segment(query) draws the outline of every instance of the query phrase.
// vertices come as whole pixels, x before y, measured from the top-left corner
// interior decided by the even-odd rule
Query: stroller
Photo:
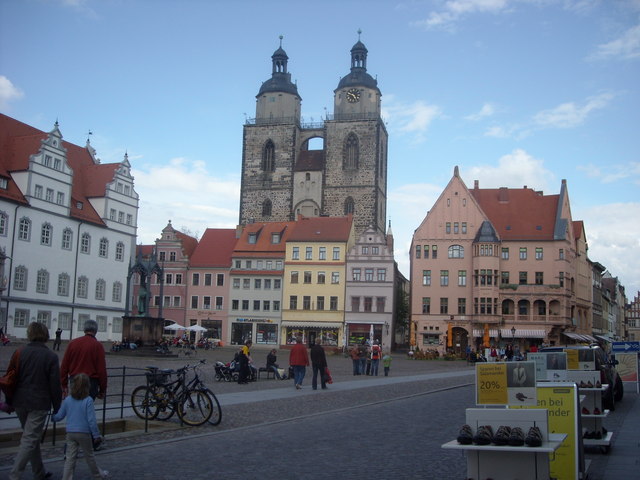
[[[232,379],[234,373],[231,367],[231,363],[227,364],[220,361],[216,361],[215,367],[215,379],[218,381],[225,381],[230,382]],[[235,369],[235,364],[234,367]]]
[[[237,360],[232,360],[228,365],[231,371],[232,379],[235,382],[237,382],[239,378],[240,368],[240,364]],[[258,370],[253,364],[249,364],[250,371],[248,381],[256,381],[258,376]]]

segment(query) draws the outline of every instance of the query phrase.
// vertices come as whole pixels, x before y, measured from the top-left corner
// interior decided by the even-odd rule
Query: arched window
[[[263,201],[262,208],[262,216],[271,216],[272,214],[272,202],[268,199],[267,199]]]
[[[80,298],[87,298],[88,290],[88,279],[86,276],[82,276],[78,278],[77,285],[77,296]]]
[[[123,261],[124,259],[124,255],[125,247],[123,242],[118,242],[116,245],[116,250],[115,257],[117,261]]]
[[[47,223],[42,224],[41,235],[41,245],[50,246],[51,246],[52,240],[52,228],[51,224]]]
[[[264,147],[263,151],[262,166],[262,170],[266,172],[271,172],[275,171],[275,147],[272,141],[268,140]]]
[[[448,248],[448,258],[464,258],[464,247],[460,245],[453,245]]]
[[[19,240],[28,241],[30,240],[30,232],[31,222],[29,218],[25,217],[24,217],[20,220],[19,227],[19,231],[18,236]]]
[[[36,289],[37,293],[44,293],[44,294],[48,293],[49,279],[49,274],[47,270],[40,269],[37,274]]]
[[[96,287],[95,296],[96,300],[105,300],[105,296],[106,284],[105,280],[99,278],[96,282]]]
[[[26,290],[27,286],[27,275],[28,271],[26,267],[20,265],[15,268],[13,288],[17,290]]]
[[[352,133],[348,135],[345,146],[344,170],[354,170],[358,168],[359,160],[359,146],[357,137]]]
[[[69,275],[65,273],[61,273],[58,277],[58,295],[61,296],[69,296],[70,279]]]
[[[349,197],[345,200],[344,205],[344,214],[346,215],[355,213],[355,205],[354,201],[352,197]]]
[[[90,254],[91,236],[87,233],[83,233],[81,239],[81,244],[80,249],[81,247],[81,253]]]
[[[109,242],[106,238],[102,238],[100,239],[99,248],[99,256],[105,258],[107,258],[108,254],[108,246]]]

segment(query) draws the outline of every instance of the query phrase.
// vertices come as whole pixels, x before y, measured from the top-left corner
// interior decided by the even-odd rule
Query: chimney
[[[474,180],[474,189],[478,189],[479,187],[479,180]]]
[[[506,187],[499,187],[498,201],[501,202],[505,203],[509,201],[509,197],[508,188]]]

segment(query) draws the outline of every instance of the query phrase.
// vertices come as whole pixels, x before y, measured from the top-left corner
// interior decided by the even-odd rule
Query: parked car
[[[624,392],[623,383],[614,366],[618,364],[618,360],[613,359],[597,344],[591,345],[575,345],[547,347],[540,349],[540,352],[561,352],[565,350],[580,350],[589,349],[594,351],[595,365],[595,370],[600,370],[600,380],[603,385],[607,383],[608,387],[603,394],[602,399],[604,408],[614,412],[616,403],[622,400]]]

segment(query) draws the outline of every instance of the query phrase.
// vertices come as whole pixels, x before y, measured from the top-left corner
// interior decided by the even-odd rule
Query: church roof
[[[325,154],[324,150],[304,150],[299,152],[297,161],[295,167],[294,171],[318,171],[324,169],[325,161]]]

